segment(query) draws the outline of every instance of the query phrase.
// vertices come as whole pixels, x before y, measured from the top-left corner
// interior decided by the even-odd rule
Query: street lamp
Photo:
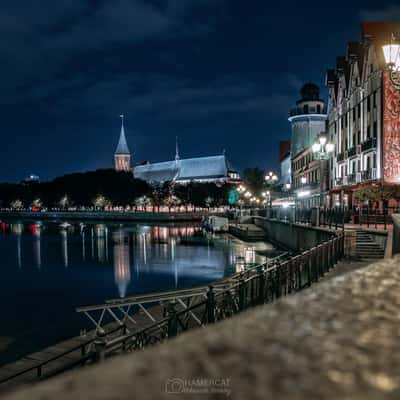
[[[400,71],[400,45],[397,41],[396,38],[397,34],[392,34],[391,43],[383,46],[382,45],[382,49],[384,54],[385,62],[389,68],[395,71]]]
[[[399,41],[400,35],[393,33],[391,39],[390,44],[387,44],[382,47],[383,52],[386,65],[389,71],[390,77],[391,80],[396,89],[400,89],[400,45]]]
[[[334,151],[335,145],[332,143],[328,142],[326,134],[322,133],[318,136],[318,140],[312,145],[312,150],[317,159],[323,160],[329,158],[331,153]]]
[[[276,182],[278,180],[278,176],[274,173],[271,171],[265,176],[265,180],[268,182]]]
[[[324,188],[323,187],[324,178],[323,180],[323,167],[322,160],[328,160],[333,152],[335,148],[334,144],[328,141],[327,135],[325,133],[321,133],[318,137],[316,142],[312,146],[312,150],[316,159],[320,161],[320,192],[319,205],[322,206],[323,201],[322,197]]]

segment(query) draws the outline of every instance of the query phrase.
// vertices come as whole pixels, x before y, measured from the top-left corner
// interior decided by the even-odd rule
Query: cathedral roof
[[[228,171],[233,170],[226,158],[225,155],[219,155],[217,156],[199,157],[187,159],[182,159],[171,161],[144,165],[135,167],[134,172],[135,177],[150,182],[181,181],[187,181],[199,179],[205,180],[210,179],[215,179],[227,177]]]
[[[123,122],[122,121],[120,136],[117,148],[116,147],[115,155],[130,155],[130,152],[128,147],[126,138],[125,133]]]

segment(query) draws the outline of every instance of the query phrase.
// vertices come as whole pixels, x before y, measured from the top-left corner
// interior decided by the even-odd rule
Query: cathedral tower
[[[114,156],[114,166],[115,170],[120,171],[131,171],[131,154],[128,147],[124,127],[124,117],[125,116],[121,115],[121,128],[119,141]]]

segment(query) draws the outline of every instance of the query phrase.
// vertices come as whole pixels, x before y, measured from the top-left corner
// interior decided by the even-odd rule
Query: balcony
[[[357,154],[356,147],[357,146],[352,146],[354,147],[349,148],[348,153],[348,157],[350,158],[356,155]]]
[[[376,168],[371,168],[373,169],[366,170],[361,172],[361,175],[362,181],[366,181],[375,180],[377,179],[377,173]]]
[[[333,186],[342,186],[343,184],[343,178],[341,177],[337,177],[335,180],[335,185]]]
[[[342,152],[340,153],[338,153],[337,156],[337,162],[340,162],[344,160],[344,153]]]
[[[348,181],[348,184],[355,184],[356,182],[356,175],[354,172],[353,174],[349,174],[347,177]]]
[[[315,106],[310,106],[309,104],[308,109],[303,106],[301,107],[295,107],[290,110],[290,117],[295,116],[311,114],[324,114],[327,112],[326,111],[325,107],[321,108],[323,107],[318,108]]]
[[[372,137],[362,143],[362,151],[366,151],[372,148],[375,148],[377,143],[377,142],[376,138]]]

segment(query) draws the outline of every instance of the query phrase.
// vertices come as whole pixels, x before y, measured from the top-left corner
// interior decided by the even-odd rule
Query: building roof
[[[227,177],[229,171],[233,171],[233,170],[225,155],[219,155],[217,156],[199,157],[187,159],[182,159],[157,163],[151,163],[135,167],[134,172],[135,177],[149,182],[182,181],[186,181],[198,179],[215,179]]]
[[[115,155],[130,155],[130,152],[128,147],[126,138],[125,133],[123,122],[122,121],[120,136],[117,148],[116,147]]]

